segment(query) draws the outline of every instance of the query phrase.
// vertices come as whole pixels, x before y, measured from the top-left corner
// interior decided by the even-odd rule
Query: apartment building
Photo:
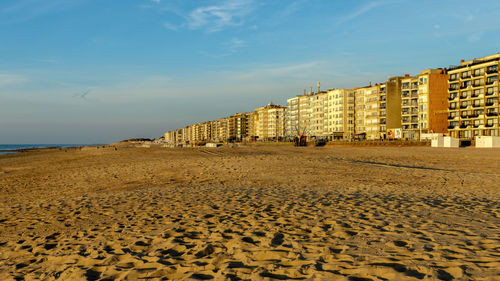
[[[354,118],[355,111],[354,107],[355,105],[354,90],[344,89],[333,89],[327,91],[324,103],[324,135],[330,140],[339,139],[350,140],[354,138],[355,126],[355,116]]]
[[[257,112],[253,111],[253,112],[248,113],[248,120],[247,139],[250,141],[254,141],[258,139],[257,133],[257,129],[256,127],[258,122],[258,118],[259,116]]]
[[[389,129],[401,129],[401,81],[403,77],[397,76],[389,78],[387,82],[354,89],[354,108],[355,124],[354,128],[355,134],[355,138],[360,139],[376,140],[389,138],[387,133]]]
[[[263,141],[274,140],[278,140],[281,138],[285,137],[285,107],[278,105],[276,105],[272,102],[266,106],[255,109],[254,112],[251,116],[251,130],[254,139]]]
[[[376,84],[373,86],[369,86],[364,89],[364,112],[365,110],[364,119],[364,128],[365,126],[366,139],[370,140],[381,139],[381,121],[379,100],[380,94],[380,85]]]
[[[287,107],[285,113],[285,133],[286,137],[291,138],[292,138],[298,134],[299,134],[299,97],[297,96],[286,100],[288,101],[287,102]]]
[[[390,129],[393,130],[397,128],[400,129],[401,127],[401,107],[402,101],[401,86],[401,82],[404,77],[400,76],[396,76],[394,77],[390,77],[386,82],[382,84],[381,97],[380,95],[381,118],[381,130],[386,131]],[[384,138],[388,138],[386,134]]]
[[[421,132],[422,134],[429,133],[446,133],[448,124],[447,117],[448,102],[447,85],[448,85],[447,81],[448,75],[446,69],[428,69],[422,71],[418,77],[419,79],[419,115]]]
[[[445,70],[441,69],[429,69],[423,71],[417,76],[411,77],[408,75],[402,79],[401,88],[401,114],[402,136],[404,139],[419,140],[423,134],[434,133],[447,133],[447,110],[448,105],[447,96],[447,75]]]
[[[321,137],[325,136],[324,123],[324,105],[327,94],[327,92],[319,90],[319,82],[318,85],[318,91],[314,93],[312,87],[308,93],[304,89],[304,94],[287,100],[286,121],[286,137],[292,137],[298,134],[303,134],[309,136]]]
[[[231,142],[232,141],[240,142],[247,138],[248,134],[248,120],[249,114],[247,113],[236,113],[228,118],[228,138]]]
[[[312,131],[311,124],[312,113],[311,100],[310,96],[313,94],[312,91],[307,94],[302,95],[298,97],[299,103],[299,117],[298,115],[299,120],[298,125],[299,123],[298,129],[299,133],[304,135],[311,136]]]
[[[229,137],[228,130],[229,125],[228,127],[229,118],[221,118],[214,121],[212,121],[212,140],[218,142],[222,142],[227,141]]]
[[[499,107],[498,98],[499,94],[498,87],[500,53],[494,55],[467,61],[462,60],[459,66],[453,66],[448,69],[448,99],[449,103],[448,112],[448,130],[451,136],[462,139],[472,139],[476,136],[499,136]]]
[[[402,80],[401,89],[402,94],[401,105],[401,114],[402,138],[407,139],[414,140],[418,138],[419,130],[418,107],[418,77],[406,75]]]
[[[324,125],[324,118],[325,120],[324,112],[325,108],[324,107],[325,100],[327,96],[327,92],[323,91],[317,91],[319,92],[309,95],[310,113],[309,119],[310,123],[309,125],[310,131],[310,135],[319,138],[325,136]]]

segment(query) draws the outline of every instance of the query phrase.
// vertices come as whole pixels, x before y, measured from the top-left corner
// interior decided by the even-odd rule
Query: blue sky
[[[285,104],[286,100],[321,81],[322,88],[350,88],[384,80],[391,76],[416,73],[427,68],[445,67],[459,63],[460,59],[470,59],[500,52],[500,1],[426,1],[383,0],[375,1],[292,0],[260,1],[255,0],[211,1],[164,0],[70,0],[1,0],[0,5],[0,143],[108,143],[134,137],[159,137],[165,131],[197,122],[216,119],[237,112],[249,111],[270,101]]]

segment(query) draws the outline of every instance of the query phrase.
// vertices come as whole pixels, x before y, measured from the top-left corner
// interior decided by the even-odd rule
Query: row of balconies
[[[487,102],[483,104],[469,104],[457,106],[455,105],[451,105],[447,108],[450,110],[457,110],[458,108],[463,109],[465,109],[471,107],[475,108],[482,107],[487,107],[498,106],[498,102]]]
[[[474,69],[465,71],[460,74],[462,75],[454,74],[450,74],[449,81],[454,81],[458,79],[458,78],[465,79],[470,78],[472,73],[472,77],[477,77],[483,75],[484,75],[484,67],[482,68]],[[487,75],[494,74],[498,73],[498,65],[491,65],[493,66],[488,66],[486,69],[486,73]]]
[[[469,96],[468,94],[460,94],[462,95],[453,94],[449,97],[448,98],[449,101],[452,101],[458,98],[462,99],[479,98],[484,98],[484,96],[490,96],[494,95],[498,93],[497,91],[492,91],[490,92],[486,92],[484,95],[483,93],[479,94],[474,94],[474,93]]]
[[[463,124],[459,126],[448,125],[448,129],[451,130],[467,129],[476,128],[474,129],[481,128],[490,128],[496,126],[497,126],[497,124],[491,123],[487,124],[466,124],[468,125]]]

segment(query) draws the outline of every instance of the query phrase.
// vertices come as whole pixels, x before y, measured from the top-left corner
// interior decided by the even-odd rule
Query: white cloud
[[[159,0],[150,0],[162,5],[159,6],[160,11],[165,12],[169,12],[181,19],[181,21],[177,23],[173,23],[171,19],[163,24],[165,28],[174,31],[179,31],[180,29],[187,28],[193,30],[203,30],[207,32],[217,32],[229,27],[242,25],[245,21],[244,17],[254,10],[254,0],[229,0],[219,1],[212,5],[200,6],[188,11],[183,11],[181,10],[171,3],[164,3]]]
[[[199,7],[190,12],[187,18],[187,26],[191,29],[199,29],[204,28],[210,32],[214,32],[219,31],[228,26],[234,26],[241,25],[243,21],[242,17],[249,13],[253,9],[252,5],[252,1],[246,0],[234,0],[232,1],[226,1],[218,5]]]
[[[177,31],[182,27],[168,22],[164,22],[163,26],[168,29],[173,31]]]

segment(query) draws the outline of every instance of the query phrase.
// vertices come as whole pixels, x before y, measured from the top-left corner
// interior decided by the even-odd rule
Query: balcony
[[[448,81],[452,82],[453,81],[457,81],[458,79],[458,77],[451,77],[451,75]]]
[[[451,110],[457,110],[457,107],[455,106],[449,106],[448,109]],[[404,112],[403,114],[405,114]],[[407,112],[406,114],[408,114]]]
[[[452,87],[448,88],[448,90],[449,92],[454,91],[456,91],[460,88],[456,87]]]
[[[451,101],[455,100],[457,97],[458,96],[451,96],[453,97],[449,97],[448,100]]]
[[[479,128],[480,125],[478,124],[474,124],[473,123],[472,128]]]
[[[472,76],[475,77],[479,77],[484,75],[484,72],[479,72],[481,73],[473,73]]]
[[[485,127],[489,127],[487,128],[492,127],[495,125],[493,124],[486,124]]]
[[[484,86],[484,83],[474,83],[472,86],[473,88],[480,87]]]
[[[496,80],[492,81],[488,81],[487,80],[486,85],[491,85],[496,84],[494,83],[498,81]]]
[[[456,118],[456,116],[448,116],[448,120],[452,120]]]
[[[496,67],[494,68],[489,68],[486,73],[489,75],[490,74],[494,74],[498,73],[498,68]]]
[[[478,107],[482,107],[482,104],[473,104],[472,107],[477,108]]]
[[[460,85],[460,89],[464,89],[469,88],[471,84],[465,84],[461,86]]]
[[[465,75],[464,74],[461,78],[462,80],[466,79],[470,79],[471,77],[471,75],[469,74]]]
[[[470,126],[471,125],[461,124],[459,127],[459,128],[464,129]]]
[[[460,109],[465,109],[469,107],[469,105],[462,105],[461,104]]]
[[[498,116],[498,112],[488,112],[487,111],[486,116],[490,117],[491,116]]]
[[[495,102],[487,102],[486,101],[485,106],[489,107],[490,106],[494,106],[498,104]]]
[[[446,128],[450,129],[455,129],[456,126],[451,125]]]

